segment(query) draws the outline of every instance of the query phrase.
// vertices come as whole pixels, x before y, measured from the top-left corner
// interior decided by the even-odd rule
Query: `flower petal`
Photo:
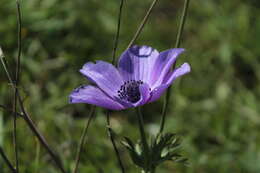
[[[140,99],[137,103],[134,104],[134,106],[140,106],[146,104],[148,100],[149,100],[151,95],[150,94],[150,88],[148,84],[145,83],[141,85],[140,84],[139,89],[141,98]]]
[[[150,103],[151,102],[158,100],[161,96],[166,90],[170,85],[164,84],[165,85],[161,85],[152,90],[151,95],[151,96],[148,102]]]
[[[152,90],[151,95],[151,97],[148,102],[152,102],[158,100],[161,96],[166,90],[174,81],[176,79],[179,77],[188,73],[191,71],[190,65],[188,63],[184,63],[182,66],[176,69],[169,75],[168,74],[168,78],[163,80],[163,84],[159,86],[158,86]]]
[[[118,63],[118,68],[120,73],[123,77],[125,81],[131,80],[141,80],[144,82],[149,84],[150,82],[152,69],[154,68],[155,61],[157,58],[159,54],[157,50],[156,50],[151,47],[145,46],[134,46],[128,49],[122,54]]]
[[[74,90],[70,95],[70,103],[86,103],[98,106],[109,109],[114,110],[119,110],[124,109],[124,106],[112,99],[107,95],[100,89],[94,86],[88,85],[84,86],[82,86]]]
[[[151,85],[152,89],[153,89],[161,84],[162,84],[164,78],[171,68],[172,66],[176,61],[176,60],[180,54],[185,50],[181,48],[174,48],[176,49],[171,49],[161,52],[159,56],[156,60],[151,76],[152,76],[152,81],[151,79],[152,87]]]
[[[80,71],[80,72],[93,82],[101,89],[105,92],[111,97],[115,96],[118,90],[123,83],[122,77],[121,76],[118,71],[112,64],[102,61],[97,61],[95,65],[95,63],[86,63]]]
[[[185,63],[180,66],[182,67],[177,68],[169,75],[168,76],[168,77],[163,80],[163,83],[166,84],[172,84],[173,81],[179,77],[188,73],[191,71],[191,68],[189,64],[187,63]]]

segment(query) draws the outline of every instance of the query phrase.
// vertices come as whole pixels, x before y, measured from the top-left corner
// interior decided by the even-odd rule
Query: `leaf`
[[[141,154],[143,153],[141,149],[139,144],[136,144],[136,145],[132,142],[130,138],[126,137],[125,136],[123,141],[120,142],[126,147],[126,148],[128,151],[133,162],[133,163],[142,168],[144,168],[144,156]]]

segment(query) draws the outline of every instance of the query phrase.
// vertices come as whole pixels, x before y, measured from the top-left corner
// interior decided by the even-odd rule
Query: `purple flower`
[[[113,110],[120,110],[143,105],[157,100],[175,80],[177,78],[191,71],[189,63],[183,63],[180,67],[176,68],[172,71],[171,67],[175,65],[176,60],[179,54],[185,50],[180,48],[167,50],[160,53],[157,50],[147,46],[134,46],[122,53],[116,69],[112,64],[102,61],[98,61],[95,63],[90,62],[85,64],[80,71],[86,78],[95,85],[85,85],[78,88],[73,91],[70,96],[70,103],[86,103],[102,107]]]

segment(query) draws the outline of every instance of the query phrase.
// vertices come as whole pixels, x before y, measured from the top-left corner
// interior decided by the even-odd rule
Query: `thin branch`
[[[15,162],[17,173],[19,173],[19,164],[18,153],[17,136],[17,95],[19,83],[20,70],[21,64],[20,60],[21,58],[21,22],[21,18],[20,1],[18,0],[16,1],[17,9],[17,14],[18,32],[18,53],[16,63],[16,71],[15,80],[14,97],[14,110],[13,127],[13,140],[15,156]]]
[[[179,26],[176,42],[175,47],[177,48],[181,47],[180,46],[181,37],[183,33],[184,27],[186,20],[188,9],[190,0],[185,0],[184,6],[181,18],[180,26]]]
[[[16,86],[18,86],[20,79],[21,63],[21,50],[22,46],[21,37],[21,30],[22,26],[21,13],[20,4],[20,0],[16,0],[17,8],[17,13],[18,29],[18,53],[17,57],[16,70],[16,79],[15,77],[16,82]]]
[[[106,117],[107,115],[107,124],[108,136],[109,136],[111,141],[117,157],[119,166],[120,166],[121,170],[122,173],[126,173],[125,172],[124,166],[121,159],[120,154],[117,148],[114,138],[114,132],[113,132],[110,124],[110,120],[109,115],[110,117],[110,112],[109,110],[105,111],[107,112]]]
[[[15,80],[16,86],[17,87],[19,83],[20,79],[21,64],[21,60],[22,44],[22,33],[21,35],[22,27],[22,20],[21,13],[20,0],[16,0],[17,11],[17,15],[18,31],[17,41],[18,47],[18,52],[16,62]]]
[[[25,110],[22,99],[21,98],[19,90],[17,90],[17,94],[18,100],[19,105],[24,116],[23,117],[27,124],[30,128],[31,130],[38,139],[40,142],[44,147],[47,151],[62,173],[66,173],[65,169],[64,169],[62,164],[59,158],[52,150],[45,139],[38,130],[36,126],[32,120],[29,115]],[[5,71],[10,83],[13,88],[14,90],[15,88],[15,82],[13,81],[7,68],[4,60],[2,55],[0,55],[0,59]]]
[[[2,109],[11,113],[14,113],[12,109],[10,109],[6,106],[0,104],[0,108],[2,108]],[[15,113],[21,117],[23,117],[23,114],[21,113],[17,113],[19,112]]]
[[[177,37],[175,45],[176,48],[179,48],[180,46],[181,37],[183,32],[186,19],[189,5],[190,0],[185,0],[184,7],[182,13],[181,19],[180,21],[180,25],[178,31]],[[161,123],[160,128],[160,133],[162,133],[164,129],[165,124],[165,120],[168,107],[169,101],[170,101],[171,93],[171,86],[170,86],[167,91],[166,94],[163,106],[162,115]]]
[[[131,47],[137,39],[140,34],[142,31],[152,11],[158,1],[159,0],[153,0],[153,1],[148,10],[146,14],[138,28],[133,38],[130,42],[127,48],[127,49]]]
[[[15,159],[15,165],[17,172],[18,173],[19,173],[19,165],[18,152],[17,137],[17,101],[14,97],[14,107],[13,122],[13,143],[14,147]],[[17,91],[15,91],[15,95],[17,95]]]
[[[124,3],[124,0],[121,0],[120,7],[119,7],[118,22],[116,35],[114,41],[114,45],[112,57],[113,57],[112,62],[112,64],[115,64],[116,51],[118,46],[119,41],[120,29],[121,25],[122,11]]]
[[[86,122],[84,129],[82,133],[79,145],[77,150],[76,163],[73,173],[77,173],[78,171],[78,167],[80,162],[82,150],[83,150],[83,146],[84,146],[86,142],[86,138],[85,140],[88,130],[88,129],[90,125],[90,123],[92,119],[94,116],[96,107],[94,106],[92,106],[90,111],[89,114],[89,118]]]
[[[45,138],[41,134],[38,130],[35,124],[25,110],[23,103],[18,90],[18,100],[22,111],[24,115],[24,118],[27,124],[30,128],[32,132],[33,132],[44,147],[46,149],[53,160],[62,173],[66,173],[66,172],[59,157],[56,155],[47,142]]]
[[[11,163],[5,154],[1,146],[0,147],[0,154],[3,159],[4,160],[6,164],[13,173],[17,173],[16,170]]]

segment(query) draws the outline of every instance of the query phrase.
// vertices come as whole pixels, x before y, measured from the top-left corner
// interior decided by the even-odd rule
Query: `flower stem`
[[[6,164],[13,173],[17,173],[16,170],[11,163],[5,154],[1,146],[0,147],[0,154],[3,159],[4,160]]]
[[[31,118],[27,113],[24,108],[23,103],[19,94],[19,91],[18,94],[18,100],[22,111],[24,115],[24,119],[29,127],[30,127],[31,131],[33,132],[40,142],[44,147],[47,151],[62,173],[66,173],[66,172],[59,157],[58,157],[50,147],[46,140],[41,134],[37,128],[35,124],[32,120]]]
[[[149,147],[147,141],[146,134],[145,136],[144,124],[142,112],[140,107],[138,107],[136,108],[138,121],[139,127],[139,128],[141,139],[142,144],[145,156],[145,160],[146,170],[143,171],[147,172],[145,171],[149,170],[149,164],[148,166],[149,156]]]
[[[159,0],[153,0],[153,1],[148,10],[142,21],[137,30],[134,36],[130,42],[127,48],[127,49],[131,47],[137,39],[140,34],[142,31],[152,11],[158,1]]]
[[[113,146],[114,150],[115,151],[119,166],[120,166],[121,170],[122,173],[125,173],[125,171],[123,163],[121,159],[120,154],[117,148],[114,138],[114,132],[112,130],[110,123],[110,117],[109,119],[110,114],[110,110],[107,110],[107,115],[106,113],[107,119],[107,124],[108,136],[109,136]]]
[[[18,0],[16,2],[17,10],[17,14],[18,32],[18,53],[16,61],[16,71],[15,80],[14,85],[15,83],[14,94],[14,106],[13,127],[13,138],[15,157],[15,162],[16,172],[19,173],[19,164],[18,153],[17,136],[17,106],[18,90],[21,67],[21,60],[20,62],[21,56],[21,22],[21,18],[20,1]]]
[[[119,6],[118,21],[117,30],[116,35],[114,40],[114,44],[112,56],[113,57],[112,62],[113,66],[115,63],[116,56],[116,52],[118,45],[119,41],[120,29],[121,25],[122,11],[124,3],[124,0],[121,0],[120,7]]]
[[[82,150],[84,145],[86,141],[85,140],[88,130],[89,127],[92,119],[94,116],[96,107],[95,106],[91,106],[91,109],[89,113],[89,119],[87,120],[81,136],[79,145],[77,151],[76,162],[75,167],[73,173],[77,173],[78,171],[78,167],[80,162]]]
[[[180,46],[181,37],[183,32],[186,19],[189,5],[190,0],[185,0],[184,5],[184,6],[181,17],[176,41],[175,46],[177,48],[181,47]],[[165,124],[165,120],[168,107],[169,101],[170,101],[171,93],[171,86],[170,86],[167,91],[166,94],[164,101],[162,113],[162,116],[160,128],[160,133],[162,133],[164,129]]]

